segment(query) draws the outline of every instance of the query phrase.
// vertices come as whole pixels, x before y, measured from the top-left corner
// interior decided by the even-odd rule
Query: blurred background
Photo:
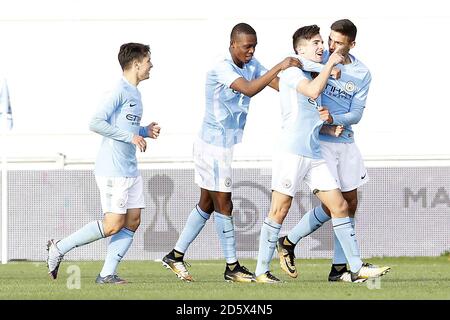
[[[57,1],[3,0],[0,14],[1,45],[0,56],[0,76],[7,78],[14,120],[14,129],[7,133],[6,144],[0,152],[8,154],[9,168],[60,168],[62,163],[67,167],[90,166],[95,159],[101,138],[88,130],[88,122],[102,97],[122,75],[117,59],[118,47],[125,42],[142,42],[151,46],[153,68],[149,79],[139,85],[144,105],[143,125],[157,120],[163,129],[159,140],[150,142],[147,153],[138,155],[144,168],[148,162],[161,161],[177,162],[190,161],[192,142],[200,126],[204,109],[204,83],[206,71],[213,59],[228,50],[230,30],[236,23],[247,22],[257,30],[258,42],[255,57],[269,69],[291,52],[291,36],[298,27],[310,24],[318,24],[326,44],[331,22],[343,18],[350,18],[359,29],[353,53],[371,69],[373,79],[363,119],[355,128],[357,143],[367,161],[428,159],[435,163],[449,158],[447,121],[450,117],[446,86],[450,68],[446,57],[450,47],[447,34],[450,29],[450,14],[442,0],[419,1],[370,1],[351,5],[330,0],[319,1],[320,5],[305,1],[228,1],[174,0],[169,2],[131,0]],[[252,99],[243,143],[236,148],[236,160],[270,160],[280,125],[279,95],[269,87]]]

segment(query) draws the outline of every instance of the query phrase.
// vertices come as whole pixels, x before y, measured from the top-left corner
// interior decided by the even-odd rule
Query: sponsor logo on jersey
[[[126,117],[126,119],[131,121],[136,122],[140,121],[141,117],[140,117],[136,115],[131,114],[127,114]]]
[[[346,100],[350,100],[352,99],[352,95],[348,92],[347,91],[336,87],[330,84],[327,84],[323,93],[328,96],[330,97],[334,97],[339,98]],[[354,84],[353,85],[353,91],[351,91],[352,93],[355,89]]]

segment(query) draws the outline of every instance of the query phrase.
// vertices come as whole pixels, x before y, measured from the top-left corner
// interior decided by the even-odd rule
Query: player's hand
[[[322,134],[326,134],[332,136],[339,137],[342,133],[344,131],[344,127],[340,125],[339,126],[331,125],[323,125],[321,128],[320,133]]]
[[[147,128],[148,129],[148,133],[149,137],[153,139],[157,139],[160,133],[161,128],[160,127],[157,122],[153,122],[149,124]]]
[[[333,68],[330,75],[331,77],[337,80],[338,79],[341,77],[341,70],[339,68],[335,67],[333,67]]]
[[[335,129],[334,135],[335,137],[339,137],[342,133],[344,130],[344,126],[340,125],[336,126],[332,126],[336,128]]]
[[[142,136],[136,135],[134,135],[132,139],[132,143],[136,145],[140,150],[141,152],[145,152],[146,150],[147,144],[145,140]]]
[[[337,66],[336,65],[341,63],[344,62],[344,57],[340,52],[339,50],[335,50],[330,56],[328,61],[330,64],[331,62],[333,66]]]
[[[333,121],[333,119],[328,109],[322,106],[320,106],[316,109],[319,111],[319,115],[320,119],[321,120],[328,123],[332,123]]]
[[[290,67],[295,67],[302,68],[303,66],[301,62],[298,58],[291,57],[287,57],[287,58],[280,62],[280,69],[283,70],[284,70]]]

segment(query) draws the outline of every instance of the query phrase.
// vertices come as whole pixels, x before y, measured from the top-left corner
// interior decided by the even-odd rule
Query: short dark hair
[[[300,40],[309,40],[314,36],[318,34],[320,34],[320,29],[321,28],[316,25],[308,25],[310,26],[305,26],[298,29],[297,29],[293,35],[293,47],[295,51]]]
[[[230,36],[230,41],[233,41],[238,34],[242,33],[256,36],[256,32],[249,24],[245,23],[240,23],[236,25],[235,25],[232,30]]]
[[[150,53],[150,49],[149,45],[146,45],[138,43],[126,43],[121,45],[118,55],[118,59],[123,71],[128,68],[133,60],[138,59],[139,61],[143,59],[146,55]]]
[[[346,19],[340,19],[342,20],[335,21],[331,26],[331,30],[338,32],[348,37],[350,41],[354,41],[356,37],[357,33],[357,27],[350,20]]]

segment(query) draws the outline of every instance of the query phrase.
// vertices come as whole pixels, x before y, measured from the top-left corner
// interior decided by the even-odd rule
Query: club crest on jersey
[[[285,189],[289,189],[292,185],[292,182],[288,179],[286,179],[282,181],[282,185]]]
[[[232,183],[232,181],[230,177],[227,177],[224,182],[224,185],[227,187],[231,187]]]
[[[355,84],[351,81],[348,81],[345,85],[345,90],[350,93],[354,91],[356,87],[355,88]]]
[[[117,206],[120,208],[124,208],[125,206],[125,200],[120,198],[120,199],[117,200]]]

